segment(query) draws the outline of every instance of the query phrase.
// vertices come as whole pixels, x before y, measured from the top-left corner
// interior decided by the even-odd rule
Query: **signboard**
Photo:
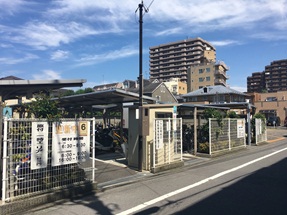
[[[237,138],[244,138],[245,136],[245,120],[243,119],[237,119]]]
[[[163,146],[163,120],[156,120],[155,131],[156,129],[155,134],[156,134],[155,139],[155,143],[156,149],[161,149]]]
[[[84,162],[89,159],[90,153],[90,122],[86,121],[71,121],[69,122],[53,123],[53,127],[52,132],[53,136],[52,141],[52,166],[56,166],[75,163],[80,162]]]
[[[36,169],[45,168],[47,167],[48,157],[48,122],[32,122],[32,132],[31,151],[31,168],[32,170]]]

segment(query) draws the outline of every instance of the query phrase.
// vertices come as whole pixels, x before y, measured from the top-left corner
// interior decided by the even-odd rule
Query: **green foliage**
[[[209,153],[209,143],[207,142],[203,143],[199,143],[199,150],[198,148],[199,152],[204,153]]]
[[[235,111],[229,111],[228,113],[227,111],[227,116],[225,117],[230,118],[239,118],[239,117],[236,113]]]
[[[84,91],[86,93],[90,93],[95,91],[91,88],[85,88]]]
[[[207,121],[210,118],[216,118],[219,126],[222,126],[222,121],[223,119],[226,115],[226,113],[222,111],[217,110],[219,109],[208,108],[203,111],[203,116]]]
[[[46,94],[42,93],[40,93],[35,99],[35,100],[30,103],[24,104],[26,112],[28,115],[27,117],[29,118],[33,116],[36,118],[45,118],[51,120],[58,120],[59,118],[63,118],[67,113],[61,110],[58,105],[58,101],[52,100],[51,101],[51,97]]]
[[[75,94],[76,93],[72,90],[68,90],[64,92],[61,96],[70,96]]]
[[[85,90],[83,89],[79,89],[75,91],[75,94],[78,94],[76,95],[80,94],[84,94],[85,92]]]

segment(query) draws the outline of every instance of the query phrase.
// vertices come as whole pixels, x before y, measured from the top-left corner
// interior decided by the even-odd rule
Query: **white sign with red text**
[[[86,121],[67,121],[69,122],[53,123],[52,135],[53,133],[52,144],[52,166],[56,166],[75,163],[80,162],[84,162],[89,159],[90,153],[90,122]]]

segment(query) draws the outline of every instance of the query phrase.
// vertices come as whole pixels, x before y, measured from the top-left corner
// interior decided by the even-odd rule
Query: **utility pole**
[[[143,50],[143,38],[142,40],[143,34],[143,10],[144,8],[146,13],[147,12],[149,11],[144,7],[143,0],[139,5],[137,10],[139,10],[139,75],[138,79],[139,83],[139,122],[138,120],[139,126],[138,145],[138,169],[141,173],[143,166],[142,168],[143,154],[143,134],[142,127],[143,119],[142,121],[143,113],[142,107],[143,105],[143,77],[142,70],[143,70],[142,66],[143,58],[142,54]]]

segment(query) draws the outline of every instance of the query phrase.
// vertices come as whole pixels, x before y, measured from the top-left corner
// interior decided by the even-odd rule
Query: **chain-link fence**
[[[154,168],[168,164],[178,161],[182,161],[182,118],[170,119],[165,118],[159,119],[159,118],[154,120],[154,130],[153,153],[153,168]]]
[[[260,119],[256,118],[255,121],[255,142],[256,146],[257,144],[262,142],[267,141],[267,131],[266,124],[265,120]]]
[[[94,119],[84,119],[80,120],[70,119],[63,119],[59,122],[53,122],[41,119],[4,119],[3,154],[2,194],[2,201],[12,200],[18,198],[40,194],[55,189],[66,187],[77,184],[82,184],[86,182],[95,182],[95,153],[94,149],[95,145],[93,134],[95,124]]]
[[[245,138],[246,140],[245,131],[245,119],[235,119],[227,118],[229,119],[224,119],[220,121],[216,119],[209,119],[209,145],[210,146],[206,147],[209,151],[209,155],[216,153],[227,150],[229,150],[240,147],[246,147],[246,143]],[[198,148],[200,151],[203,146]]]

